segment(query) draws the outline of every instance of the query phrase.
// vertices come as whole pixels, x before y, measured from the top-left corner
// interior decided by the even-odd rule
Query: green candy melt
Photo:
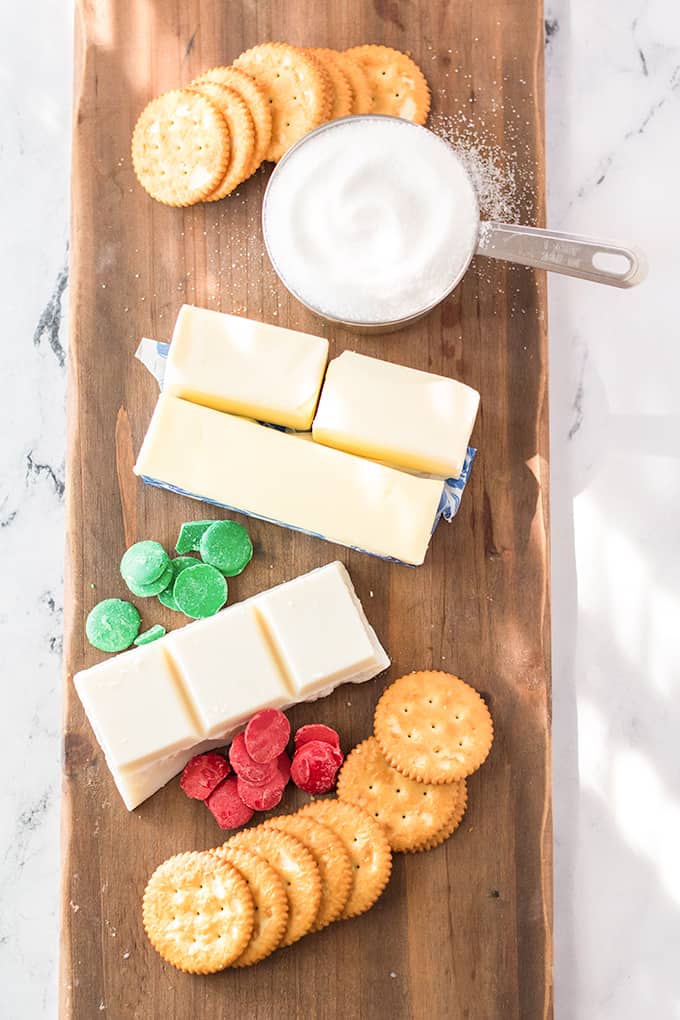
[[[198,561],[194,558],[189,556],[180,556],[170,560],[173,573],[170,583],[166,588],[158,594],[158,598],[162,605],[174,611],[180,611],[173,594],[175,581],[180,572],[190,567],[198,565]]]
[[[227,582],[219,570],[208,564],[199,563],[180,572],[174,584],[173,595],[179,610],[189,617],[196,619],[209,617],[215,614],[226,603],[228,595]]]
[[[144,632],[138,635],[138,636],[134,641],[135,646],[141,646],[149,644],[166,635],[166,628],[159,624],[156,624]]]
[[[186,522],[181,525],[178,539],[175,547],[177,554],[183,554],[189,552],[195,552],[199,551],[200,540],[205,531],[216,522],[212,521],[198,521],[194,522]]]
[[[168,554],[162,545],[155,541],[148,540],[135,543],[123,555],[120,565],[120,572],[127,585],[134,591],[134,589],[151,585],[159,579],[167,569],[169,561]]]
[[[146,598],[158,595],[167,588],[172,582],[174,574],[172,565],[172,561],[168,560],[167,566],[158,578],[150,584],[138,584],[126,578],[127,586],[134,595]]]
[[[199,552],[204,562],[214,567],[227,577],[232,577],[240,574],[251,560],[253,553],[253,544],[247,531],[240,523],[233,521],[219,521],[210,525],[200,538]]]
[[[104,600],[94,606],[88,615],[85,628],[88,640],[96,648],[105,652],[118,652],[129,648],[139,633],[141,622],[140,614],[134,605],[129,602],[114,598]]]

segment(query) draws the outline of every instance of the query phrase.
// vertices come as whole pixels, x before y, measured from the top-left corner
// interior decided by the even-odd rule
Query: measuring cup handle
[[[480,255],[621,288],[629,288],[643,281],[647,272],[646,260],[642,252],[634,248],[561,232],[525,226],[486,221],[481,223],[476,253]]]

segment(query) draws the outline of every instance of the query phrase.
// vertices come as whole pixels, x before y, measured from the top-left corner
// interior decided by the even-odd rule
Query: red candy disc
[[[230,777],[222,782],[210,795],[206,801],[207,806],[222,829],[233,829],[241,827],[249,822],[253,815],[253,810],[244,803],[238,793],[236,777]]]
[[[274,764],[275,770],[273,777],[263,784],[257,784],[249,782],[240,775],[238,776],[237,787],[238,793],[244,803],[254,810],[261,811],[269,810],[277,805],[281,800],[286,786],[290,777],[290,760],[287,753],[283,752]]]
[[[338,771],[344,759],[341,751],[328,743],[317,740],[311,740],[304,744],[294,753],[291,769],[291,777],[296,786],[306,792],[314,794],[326,793],[333,789]]]
[[[231,772],[229,764],[223,756],[214,752],[209,752],[195,755],[185,766],[180,779],[180,787],[186,795],[191,798],[205,801],[216,788]]]
[[[256,713],[250,720],[245,729],[245,746],[248,753],[255,762],[263,764],[273,761],[286,749],[290,736],[290,724],[284,714],[276,709],[267,708]]]
[[[249,754],[246,748],[244,733],[239,733],[234,739],[229,750],[229,760],[236,774],[247,782],[257,785],[265,783],[274,777],[277,772],[277,761],[273,760],[264,764],[257,763]]]
[[[295,734],[295,746],[296,750],[308,742],[313,740],[328,743],[340,750],[340,741],[338,733],[330,727],[323,724],[308,724],[299,728]]]

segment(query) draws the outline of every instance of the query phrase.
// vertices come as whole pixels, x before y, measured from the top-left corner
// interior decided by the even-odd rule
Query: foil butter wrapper
[[[460,477],[444,480],[441,500],[433,521],[432,532],[434,532],[440,520],[451,522],[459,510],[462,496],[468,481],[477,450],[472,447],[468,447]],[[134,356],[141,362],[155,379],[162,391],[164,382],[167,361],[170,344],[142,337]],[[242,508],[216,502],[191,492],[183,490],[159,480],[142,476],[146,483],[236,512],[243,513]],[[292,530],[304,530],[294,528],[283,522],[264,517],[259,518]],[[324,536],[304,531],[314,537],[324,539]],[[278,426],[270,426],[286,432]],[[377,557],[383,559],[392,560],[388,557]],[[358,552],[368,552],[359,548]],[[259,515],[247,514],[254,517]]]

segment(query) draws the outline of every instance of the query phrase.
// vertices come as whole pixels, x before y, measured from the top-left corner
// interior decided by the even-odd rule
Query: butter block
[[[226,744],[253,713],[264,707],[286,708],[300,701],[322,697],[344,682],[360,683],[372,678],[389,665],[388,657],[367,620],[345,567],[333,562],[226,609],[207,620],[196,621],[148,645],[122,654],[76,674],[73,681],[126,807],[131,810],[176,775],[194,754]]]
[[[125,653],[79,673],[74,678],[75,687],[110,767],[119,768],[138,765],[155,758],[164,757],[184,748],[193,746],[201,737],[202,730],[192,705],[176,677],[173,664],[167,653],[167,643],[162,639],[151,644]]]
[[[335,562],[325,568],[273,589],[254,599],[253,605],[261,617],[273,643],[279,648],[282,663],[292,690],[299,698],[319,697],[341,684],[349,681],[360,683],[386,668],[389,661],[366,617],[346,570],[341,563]]]
[[[161,394],[134,470],[145,479],[248,514],[322,537],[327,540],[414,565],[424,562],[443,489],[442,480],[419,477],[231,415]]]
[[[479,392],[453,379],[391,363],[352,352],[346,351],[330,362],[312,430],[315,442],[402,468],[446,478],[458,478],[462,470],[470,437],[479,407]]]
[[[323,338],[217,311],[183,305],[178,315],[169,351],[163,386],[165,392],[208,407],[280,425],[296,430],[306,430],[311,427],[328,358],[328,341]]]
[[[263,707],[280,707],[290,701],[290,693],[284,681],[272,649],[263,636],[261,625],[250,604],[244,603],[230,608],[210,618],[172,632],[167,636],[167,646],[187,690],[195,705],[204,733],[209,736],[226,732]]]

